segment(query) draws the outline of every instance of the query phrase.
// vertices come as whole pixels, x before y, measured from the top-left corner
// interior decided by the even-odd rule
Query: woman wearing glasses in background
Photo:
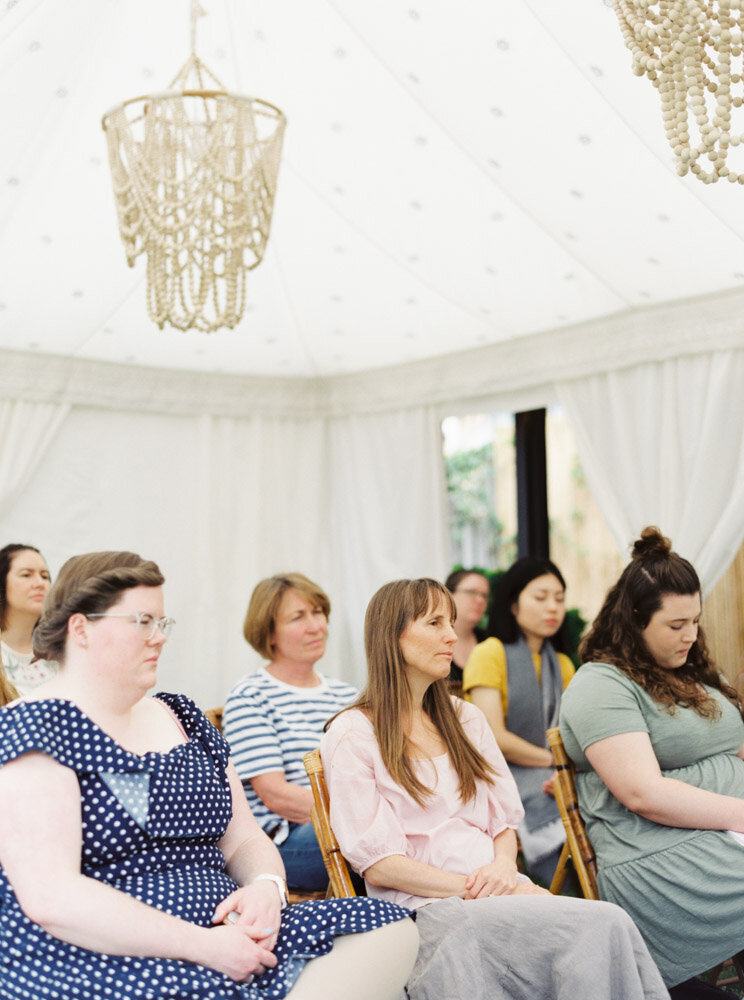
[[[475,569],[461,569],[451,572],[445,582],[445,587],[452,593],[457,611],[457,616],[454,626],[458,638],[454,648],[449,680],[451,690],[461,688],[463,676],[463,668],[476,645],[486,638],[485,632],[478,627],[487,610],[490,596],[490,587],[488,578]]]
[[[0,709],[0,999],[28,996],[43,1000],[75,995],[91,1000],[137,1000],[282,998],[346,997],[352,963],[356,995],[373,1000],[396,997],[414,961],[418,936],[404,909],[370,900],[336,900],[297,904],[281,912],[285,896],[284,870],[277,850],[254,822],[224,741],[187,697],[169,694],[148,696],[172,619],[163,616],[163,576],[156,565],[128,552],[104,552],[75,557],[65,564],[48,596],[34,635],[34,652],[60,664],[60,672],[43,687]]]
[[[41,613],[42,604],[50,586],[50,574],[44,559],[34,546],[12,543],[0,549],[0,631],[2,638],[0,649],[0,706],[21,694],[27,693],[53,676],[56,671],[56,664],[34,659],[32,648],[32,633]]]

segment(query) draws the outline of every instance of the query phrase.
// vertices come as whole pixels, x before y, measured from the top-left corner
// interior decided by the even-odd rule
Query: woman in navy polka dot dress
[[[187,697],[174,695],[145,696],[156,680],[157,661],[172,621],[163,616],[162,576],[156,565],[130,553],[95,553],[68,560],[49,594],[33,640],[36,654],[62,664],[58,677],[0,711],[0,992],[1,1000],[167,1000],[248,1000],[289,996],[294,1000],[346,998],[353,980],[355,1000],[398,997],[417,954],[417,933],[405,909],[382,901],[362,899],[300,903],[284,909],[283,869],[277,850],[253,820],[224,741]]]

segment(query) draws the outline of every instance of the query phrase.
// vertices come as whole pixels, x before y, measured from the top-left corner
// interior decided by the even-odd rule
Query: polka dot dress
[[[178,716],[190,740],[165,754],[152,753],[139,757],[125,751],[69,702],[53,700],[24,703],[0,710],[0,765],[32,750],[44,752],[77,773],[81,792],[83,829],[81,871],[148,904],[202,926],[209,926],[217,904],[237,886],[224,871],[224,859],[218,845],[232,814],[226,769],[228,750],[226,742],[187,697],[164,694],[159,696]],[[298,903],[284,910],[277,947],[277,966],[248,984],[237,984],[224,974],[187,962],[163,959],[124,957],[92,952],[54,938],[24,915],[0,867],[0,999],[7,1000],[197,1000],[284,998],[309,959],[331,951],[335,935],[362,932],[405,917],[408,911],[384,901],[365,898]]]

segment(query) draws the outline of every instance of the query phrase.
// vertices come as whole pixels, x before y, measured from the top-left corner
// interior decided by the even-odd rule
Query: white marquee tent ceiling
[[[744,189],[724,183],[706,187],[692,177],[678,179],[663,132],[657,94],[646,80],[634,78],[609,0],[201,0],[208,16],[199,19],[196,52],[229,89],[265,99],[285,110],[288,121],[272,234],[265,262],[250,275],[249,308],[238,328],[210,334],[157,329],[146,316],[143,258],[129,270],[118,234],[100,115],[123,99],[165,88],[189,54],[189,1],[182,0],[0,0],[0,349],[208,372],[311,377],[340,374],[431,357],[661,303],[744,287]]]

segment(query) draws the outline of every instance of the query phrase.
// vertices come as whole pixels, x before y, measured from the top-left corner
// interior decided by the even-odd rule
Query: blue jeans
[[[293,889],[303,889],[309,891],[325,890],[328,885],[328,877],[312,823],[290,824],[290,832],[288,837],[282,844],[277,846],[285,867],[288,886]]]

